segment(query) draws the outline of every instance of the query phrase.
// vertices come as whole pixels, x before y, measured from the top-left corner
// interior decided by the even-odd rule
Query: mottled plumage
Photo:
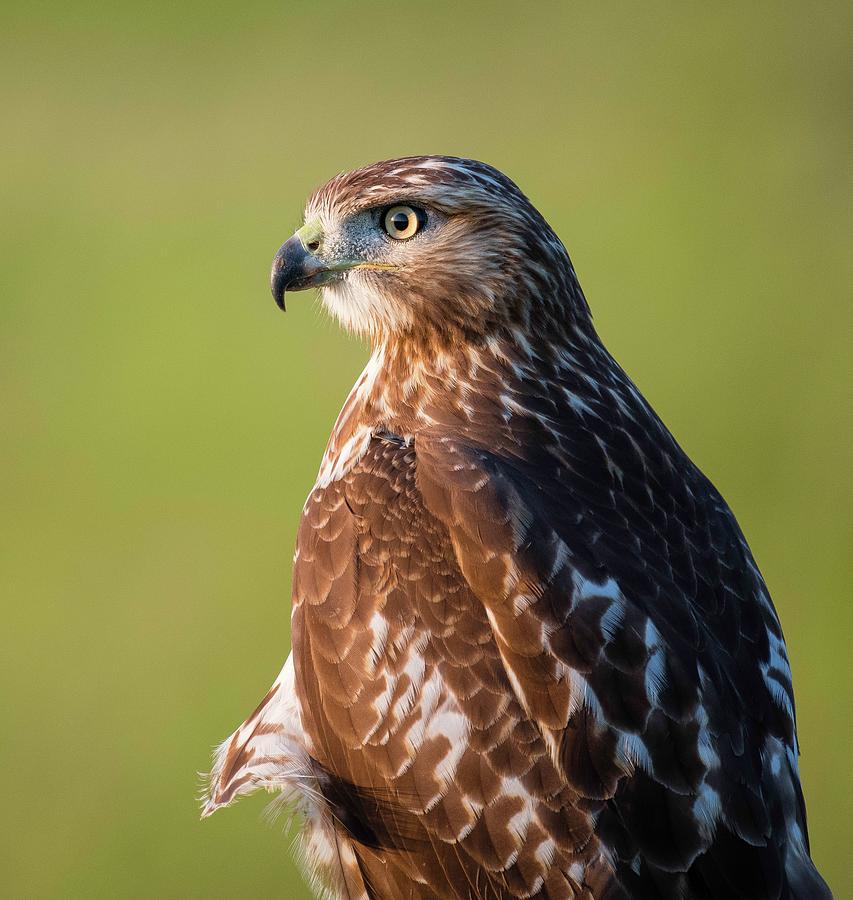
[[[304,815],[303,852],[310,877],[335,898],[721,898],[810,900],[831,895],[810,861],[798,766],[791,674],[779,621],[757,566],[726,502],[689,459],[600,342],[566,250],[515,184],[486,164],[441,156],[382,162],[333,179],[308,201],[305,227],[280,252],[273,269],[274,292],[320,284],[324,303],[346,326],[371,337],[374,353],[339,416],[301,521],[293,572],[292,654],[263,703],[218,752],[206,813],[258,787],[283,791]],[[424,227],[411,240],[393,241],[381,229],[381,212],[397,203],[423,212]]]

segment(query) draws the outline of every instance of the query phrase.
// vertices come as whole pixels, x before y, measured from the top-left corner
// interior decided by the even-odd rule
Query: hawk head
[[[588,320],[588,311],[564,246],[536,209],[511,180],[487,164],[455,157],[423,156],[380,162],[333,178],[311,196],[305,209],[305,224],[282,246],[274,259],[271,278],[273,297],[283,310],[285,292],[319,286],[324,304],[345,328],[379,341],[402,337],[449,342],[482,338],[500,332],[559,327]]]

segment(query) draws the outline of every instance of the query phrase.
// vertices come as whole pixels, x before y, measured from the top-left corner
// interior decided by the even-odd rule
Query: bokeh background
[[[289,854],[290,834],[262,820],[266,797],[252,797],[200,824],[196,797],[210,751],[261,699],[288,650],[290,560],[298,517],[338,409],[367,356],[365,347],[342,334],[300,294],[282,317],[267,292],[268,263],[298,223],[309,190],[344,168],[407,153],[441,152],[485,158],[517,179],[569,246],[604,339],[687,449],[730,499],[768,581],[788,637],[794,669],[813,854],[839,898],[853,895],[848,832],[853,824],[852,534],[853,363],[853,7],[850,3],[476,4],[83,2],[4,4],[0,16],[0,564],[0,894],[10,897],[308,897]]]

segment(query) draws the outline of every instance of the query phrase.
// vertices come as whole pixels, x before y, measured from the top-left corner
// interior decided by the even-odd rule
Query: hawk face
[[[549,226],[513,182],[492,167],[475,161],[446,157],[417,157],[378,163],[334,178],[312,195],[305,209],[305,224],[282,247],[274,259],[271,279],[273,295],[283,309],[285,291],[320,287],[324,305],[347,329],[381,342],[393,337],[450,343],[520,326],[527,328],[544,313],[559,318],[579,304],[570,287],[576,284],[565,249]]]

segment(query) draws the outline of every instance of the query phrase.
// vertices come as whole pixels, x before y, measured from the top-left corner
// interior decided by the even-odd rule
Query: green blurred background
[[[260,700],[288,651],[290,561],[298,517],[338,409],[365,359],[365,348],[318,315],[310,295],[294,297],[283,317],[268,296],[267,275],[274,251],[299,223],[302,202],[312,188],[342,169],[396,155],[439,152],[481,157],[515,177],[566,241],[606,342],[688,450],[728,498],[750,540],[782,616],[793,662],[814,856],[839,897],[853,896],[849,843],[853,809],[851,446],[853,171],[853,4],[841,3],[473,5],[207,3],[32,3],[0,12],[0,410],[0,603],[0,722],[0,894],[11,897],[308,897],[289,855],[290,836],[263,821],[264,797],[254,797],[199,823],[197,770],[209,767],[209,752]]]

